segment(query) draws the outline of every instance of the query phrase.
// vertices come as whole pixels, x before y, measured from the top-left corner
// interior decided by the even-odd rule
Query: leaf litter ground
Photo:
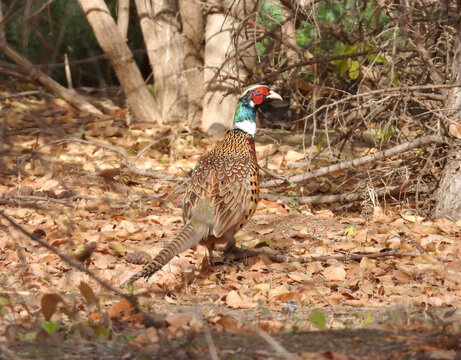
[[[231,261],[218,256],[215,264],[210,266],[206,251],[202,247],[182,253],[147,283],[137,282],[135,291],[143,309],[163,316],[166,326],[160,329],[149,328],[125,301],[104,290],[86,274],[73,269],[56,255],[26,238],[2,218],[0,230],[0,358],[10,358],[14,355],[41,358],[80,358],[91,352],[98,358],[123,355],[127,358],[198,358],[217,352],[221,358],[250,359],[298,357],[305,359],[393,358],[450,359],[460,355],[461,293],[460,277],[461,263],[460,223],[446,220],[431,221],[392,201],[374,206],[371,212],[338,212],[339,205],[319,207],[295,206],[262,199],[255,217],[238,235],[239,246],[296,258],[349,254],[377,254],[394,249],[403,256],[388,256],[349,261],[330,259],[325,261],[273,263],[264,256]],[[123,256],[130,251],[144,251],[153,255],[181,229],[180,193],[173,193],[204,152],[210,150],[217,141],[202,134],[178,136],[188,128],[138,124],[128,127],[122,111],[116,110],[112,117],[96,119],[76,113],[65,102],[14,97],[3,101],[2,116],[3,134],[0,191],[1,209],[30,232],[40,237],[63,253],[78,258],[104,281],[117,287],[141,267],[126,263]],[[257,138],[257,152],[261,165],[273,172],[292,173],[299,170],[286,170],[287,163],[305,160],[295,135],[264,130]],[[294,197],[311,193],[319,187],[315,182],[284,188],[284,194]],[[177,181],[156,180],[158,172],[174,177]],[[137,159],[136,155],[154,140],[165,139],[154,144]],[[71,343],[85,339],[77,348]],[[89,244],[95,244],[82,258]],[[107,339],[107,344],[93,341]]]

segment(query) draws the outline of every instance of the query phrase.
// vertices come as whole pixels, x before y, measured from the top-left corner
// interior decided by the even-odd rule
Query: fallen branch
[[[139,175],[167,181],[178,181],[182,180],[165,173],[157,171],[151,171],[138,168],[134,165],[135,162],[144,151],[144,149],[138,154],[134,161],[131,161],[129,155],[125,150],[117,148],[117,147],[99,142],[75,138],[68,138],[66,139],[58,140],[46,143],[34,150],[35,152],[42,148],[53,144],[57,144],[74,142],[81,143],[100,148],[113,152],[121,156],[125,163],[118,168],[111,169],[102,171],[96,174],[108,177],[109,173],[112,177],[122,172]],[[147,146],[149,147],[154,144],[151,143]],[[164,138],[157,140],[159,141],[164,139]]]
[[[64,87],[51,78],[36,66],[14,50],[8,45],[4,39],[0,39],[0,51],[4,53],[9,58],[21,67],[28,70],[28,75],[36,81],[40,83],[65,100],[80,110],[93,114],[102,115],[102,112],[91,104],[81,95]]]
[[[0,344],[0,351],[4,353],[6,357],[12,360],[20,360],[22,359],[18,356],[5,345],[4,344]]]
[[[357,193],[340,194],[330,195],[322,195],[298,197],[282,196],[273,194],[265,193],[260,193],[260,198],[272,201],[280,201],[285,203],[298,204],[315,204],[338,203],[342,203],[349,202],[366,199],[368,196],[368,191],[363,191],[365,192]],[[393,187],[376,189],[375,194],[379,197],[387,195],[394,195],[398,194],[402,192],[407,192],[410,190],[402,186],[395,186]],[[428,189],[424,190],[419,189],[419,193],[428,191]]]
[[[134,166],[141,156],[154,145],[158,143],[167,139],[181,136],[192,135],[191,131],[186,133],[174,134],[173,134],[165,136],[159,139],[157,139],[153,141],[142,149],[136,156],[131,163]]]
[[[82,143],[93,146],[108,150],[116,153],[122,156],[125,161],[130,162],[128,153],[124,150],[123,149],[119,149],[114,146],[109,145],[94,141],[85,140],[77,138],[68,138],[66,139],[56,141],[59,142],[75,142]]]
[[[440,143],[444,142],[443,137],[434,135],[421,137],[409,142],[372,154],[359,158],[322,168],[315,171],[309,171],[299,175],[292,176],[287,179],[290,183],[298,183],[338,171],[345,170],[393,156],[397,154],[411,150],[411,149],[433,143]],[[261,183],[261,187],[273,187],[284,183],[284,181],[278,179]]]
[[[276,254],[267,254],[264,250],[260,251],[255,250],[239,249],[238,253],[232,254],[232,259],[237,260],[250,257],[259,256],[265,256],[275,263],[283,263],[298,262],[303,264],[320,261],[321,262],[325,262],[330,260],[343,261],[359,261],[364,258],[374,259],[379,258],[392,256],[399,257],[409,256],[413,257],[421,255],[419,252],[407,252],[403,253],[399,252],[395,249],[383,252],[377,253],[355,254],[335,255],[331,255],[307,257],[302,257],[298,258],[294,257]]]
[[[56,255],[62,260],[74,268],[85,273],[99,284],[105,289],[114,293],[130,302],[134,309],[136,311],[141,313],[143,317],[143,321],[151,326],[160,327],[164,327],[164,321],[156,316],[151,315],[143,311],[138,305],[136,296],[130,295],[117,288],[112,286],[100,278],[93,272],[81,264],[77,260],[62,253],[53,246],[49,244],[36,235],[31,233],[25,229],[13,219],[0,210],[0,216],[6,220],[15,228],[32,240],[38,243]]]
[[[132,166],[131,167],[123,168],[120,170],[125,173],[130,173],[135,174],[140,176],[144,176],[153,178],[166,181],[181,181],[184,179],[180,178],[176,178],[166,173],[165,173],[158,171],[153,171],[141,169],[140,169],[136,167]]]
[[[32,240],[38,243],[56,255],[62,260],[68,264],[72,267],[80,271],[85,273],[89,276],[104,288],[116,294],[121,297],[126,299],[132,303],[133,301],[133,297],[128,295],[120,290],[112,286],[98,277],[98,276],[77,261],[70,257],[60,252],[56,248],[40,238],[26,230],[13,219],[0,210],[0,216],[6,220],[15,228]]]

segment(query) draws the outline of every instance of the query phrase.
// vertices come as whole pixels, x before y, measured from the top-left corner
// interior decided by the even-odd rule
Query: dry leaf
[[[46,294],[42,297],[41,302],[41,310],[45,318],[45,320],[49,321],[55,312],[57,308],[57,304],[60,302],[64,302],[61,296],[57,294]]]
[[[243,302],[239,294],[234,290],[231,290],[226,297],[226,304],[231,307],[235,308],[239,308],[242,306]]]
[[[408,221],[413,223],[417,222],[421,222],[425,220],[423,217],[411,214],[412,213],[402,213],[401,215],[403,219],[407,220]]]
[[[79,285],[79,288],[80,292],[85,299],[86,299],[89,304],[94,303],[96,298],[92,289],[86,282],[81,281]]]
[[[346,272],[343,266],[341,265],[337,266],[333,265],[323,270],[323,274],[326,280],[331,281],[342,281],[344,280],[346,276]]]
[[[449,126],[449,131],[450,135],[458,139],[461,139],[461,124],[457,123],[451,123]]]
[[[295,271],[288,274],[289,278],[290,278],[295,281],[300,282],[305,282],[311,280],[312,276],[310,276],[303,272],[299,271]]]
[[[165,321],[168,325],[173,326],[179,327],[188,325],[191,320],[193,316],[193,313],[189,312],[185,313],[175,313],[169,314],[165,317]]]
[[[274,231],[274,228],[269,226],[265,226],[255,230],[258,234],[263,235],[269,234],[270,233]]]
[[[128,300],[124,299],[115,304],[107,310],[107,313],[111,319],[118,318],[123,318],[128,316],[131,315],[132,307],[131,303]]]
[[[287,162],[293,162],[305,159],[305,157],[303,153],[292,150],[290,150],[285,154],[285,158]]]

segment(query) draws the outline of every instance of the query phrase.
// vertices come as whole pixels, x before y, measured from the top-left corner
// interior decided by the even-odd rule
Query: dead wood
[[[13,227],[33,241],[44,247],[56,255],[62,260],[74,268],[85,273],[103,287],[107,290],[111,291],[119,296],[124,298],[131,302],[132,302],[133,298],[124,293],[120,290],[114,287],[101,279],[95,274],[90,270],[86,268],[81,264],[73,258],[62,253],[53,246],[49,244],[38,236],[29,232],[25,229],[12,218],[7,215],[0,209],[0,216],[9,222]]]
[[[250,257],[261,256],[266,257],[273,262],[278,263],[286,263],[297,262],[304,264],[318,261],[322,262],[326,262],[330,260],[343,261],[359,261],[364,258],[368,258],[373,259],[393,256],[398,257],[410,256],[412,257],[422,255],[418,252],[399,252],[395,249],[379,253],[352,254],[338,255],[331,255],[307,257],[295,257],[278,254],[269,254],[262,249],[261,251],[244,249],[239,249],[239,251],[231,255],[233,260],[238,260]]]
[[[145,312],[138,306],[137,298],[130,294],[128,294],[111,285],[99,277],[92,271],[85,267],[83,264],[79,263],[79,260],[64,254],[56,248],[40,238],[40,237],[30,232],[25,229],[13,219],[0,210],[0,216],[6,220],[16,229],[23,234],[59,257],[63,261],[75,269],[85,273],[100,285],[107,290],[130,302],[133,307],[134,311],[142,313],[143,320],[147,325],[146,326],[162,327],[165,325],[163,319]]]
[[[281,196],[267,193],[260,193],[260,198],[275,201],[281,201],[285,203],[300,204],[316,204],[339,203],[345,203],[359,200],[363,200],[369,197],[369,193],[366,191],[359,193],[353,193],[329,195],[304,196],[300,197]],[[395,186],[393,187],[387,187],[375,189],[376,196],[381,197],[388,195],[397,195],[401,193],[406,193],[414,191],[405,186]],[[418,189],[419,193],[430,191],[429,189]]]
[[[309,171],[302,174],[290,177],[285,180],[294,183],[298,183],[329,174],[338,171],[350,169],[365,164],[374,162],[395,155],[408,151],[414,148],[433,143],[441,143],[445,141],[441,136],[429,135],[414,140],[394,147],[389,149],[385,150],[359,158],[322,168],[312,172]],[[261,183],[261,187],[273,187],[282,184],[284,180],[272,180]]]
[[[10,47],[5,40],[0,39],[0,51],[4,53],[9,58],[21,67],[28,70],[28,74],[31,78],[40,83],[52,91],[52,92],[61,97],[80,110],[98,115],[102,115],[102,112],[91,104],[81,95],[71,90],[67,89],[52,79],[33,64]]]

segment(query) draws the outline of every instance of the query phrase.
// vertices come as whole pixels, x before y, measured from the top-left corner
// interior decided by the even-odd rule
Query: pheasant
[[[258,167],[256,158],[254,137],[256,130],[255,120],[257,108],[265,102],[274,99],[282,100],[280,95],[261,85],[256,85],[249,88],[240,96],[234,117],[232,129],[228,131],[223,140],[197,163],[186,186],[186,190],[183,202],[183,217],[185,224],[179,234],[168,244],[161,251],[151,262],[125,282],[124,286],[130,285],[142,277],[148,279],[178,254],[199,244],[206,246],[211,257],[213,248],[223,249],[225,255],[236,248],[234,234],[245,225],[255,212],[259,197]]]

